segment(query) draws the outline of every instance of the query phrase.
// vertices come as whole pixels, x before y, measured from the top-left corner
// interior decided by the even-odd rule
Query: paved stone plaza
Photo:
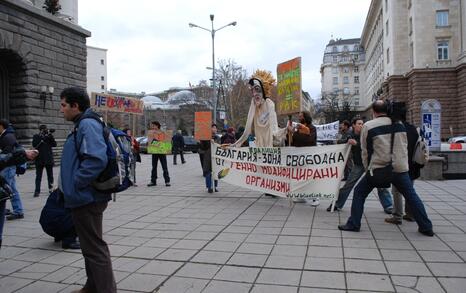
[[[374,194],[368,198],[361,233],[341,232],[336,227],[348,218],[350,201],[340,213],[326,213],[327,201],[316,208],[303,204],[290,205],[288,200],[265,197],[258,193],[226,184],[219,185],[220,193],[208,194],[205,189],[198,155],[187,155],[187,164],[173,166],[168,157],[172,186],[166,188],[161,180],[160,186],[149,188],[150,156],[143,156],[143,163],[138,165],[138,186],[123,194],[117,194],[117,202],[110,202],[104,218],[105,239],[109,244],[119,292],[306,292],[466,292],[466,180],[417,182],[416,187],[434,224],[435,237],[426,237],[419,234],[415,223],[404,222],[400,227],[382,222],[386,216]],[[68,292],[82,287],[86,279],[83,260],[80,251],[65,250],[42,230],[37,221],[47,196],[32,198],[34,171],[28,171],[26,175],[19,177],[18,182],[26,211],[24,219],[5,223],[3,246],[0,252],[0,292]],[[43,191],[46,185],[43,177]]]

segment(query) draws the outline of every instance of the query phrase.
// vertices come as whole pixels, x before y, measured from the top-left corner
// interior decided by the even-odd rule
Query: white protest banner
[[[214,177],[231,184],[283,197],[302,198],[320,198],[333,199],[337,197],[341,180],[351,146],[347,144],[311,147],[287,147],[265,148],[246,147],[240,148],[222,148],[219,144],[212,143],[211,147],[212,153],[212,168]]]
[[[320,141],[336,140],[339,132],[339,121],[335,121],[335,122],[327,124],[319,125],[313,125],[316,127],[317,133],[317,140]]]

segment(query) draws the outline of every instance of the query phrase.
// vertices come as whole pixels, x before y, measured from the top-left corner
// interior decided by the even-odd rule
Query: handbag
[[[390,159],[390,163],[384,167],[371,169],[371,164],[370,162],[369,167],[366,173],[366,178],[368,182],[372,187],[381,188],[389,188],[392,182],[393,176],[393,171],[392,160],[394,140],[394,131],[395,125],[392,123],[391,142]]]

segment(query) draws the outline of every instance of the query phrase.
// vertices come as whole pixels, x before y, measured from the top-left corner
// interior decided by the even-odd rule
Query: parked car
[[[466,143],[466,136],[462,135],[464,136],[460,136],[452,137],[448,139],[448,143]]]
[[[197,153],[199,150],[200,144],[201,143],[192,136],[183,136],[184,143],[185,145],[183,151],[185,152],[190,151],[194,153]]]
[[[140,153],[147,153],[147,149],[148,139],[147,137],[139,137],[135,139],[138,141],[139,145]]]

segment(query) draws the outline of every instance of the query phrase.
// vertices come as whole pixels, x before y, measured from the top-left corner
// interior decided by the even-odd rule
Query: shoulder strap
[[[74,141],[75,147],[77,154],[79,160],[82,161],[83,159],[81,154],[80,153],[80,148],[81,144],[82,143],[78,144],[77,139],[77,131],[79,127],[81,121],[85,119],[92,119],[96,120],[101,123],[104,128],[103,132],[104,130],[105,132],[105,122],[102,121],[101,116],[94,112],[90,112],[89,114],[85,115],[83,113],[83,116],[79,118],[79,119],[76,123],[73,131]]]

